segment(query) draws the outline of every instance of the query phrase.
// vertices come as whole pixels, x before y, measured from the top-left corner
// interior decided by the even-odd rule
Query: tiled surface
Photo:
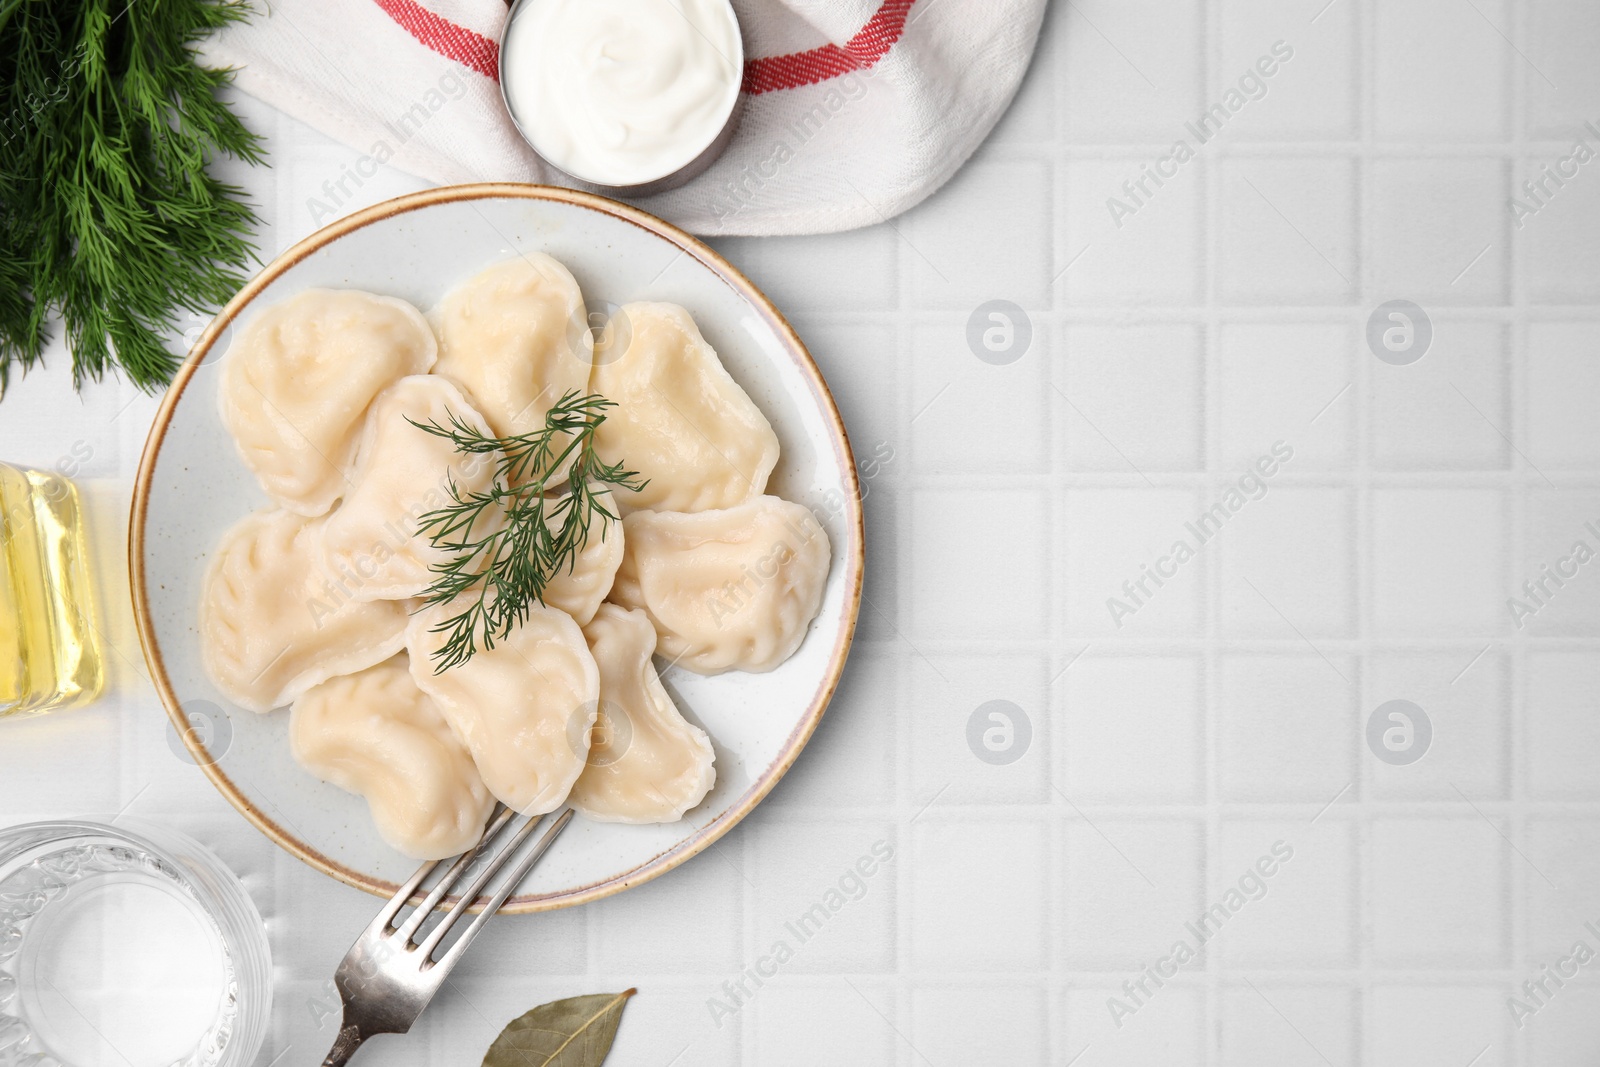
[[[1600,7],[1575,0],[1075,0],[1051,10],[1035,69],[995,136],[946,189],[896,223],[842,236],[719,242],[792,315],[837,391],[868,476],[869,572],[860,638],[843,687],[811,748],[767,804],[716,848],[659,882],[585,910],[503,922],[410,1039],[385,1042],[394,1063],[471,1062],[506,1020],[537,1001],[636,984],[613,1064],[983,1064],[1556,1067],[1600,1063],[1600,990],[1592,963],[1559,986],[1543,977],[1582,944],[1600,946],[1600,691],[1600,558],[1577,560],[1576,543],[1600,549],[1600,163],[1570,161],[1575,139],[1600,152]],[[170,752],[124,616],[112,613],[121,688],[100,708],[6,727],[0,810],[10,819],[126,810],[191,828],[241,871],[269,918],[281,980],[266,1064],[310,1061],[331,1039],[324,978],[375,904],[276,852]],[[72,397],[61,357],[0,406],[0,453],[12,461],[77,464],[113,572],[126,494],[155,402],[113,382]],[[269,253],[313,229],[307,197],[355,154],[245,100],[246,117],[271,140],[274,172],[231,171],[263,204]],[[1433,338],[1419,362],[1381,362],[1368,342],[1368,316],[1392,299],[1422,306]],[[1032,342],[1003,366],[976,358],[965,337],[973,310],[997,298],[1025,309]],[[1432,735],[1422,759],[1405,763],[1406,723],[1372,715],[1395,698],[1424,708]],[[418,186],[387,170],[361,185],[363,204]],[[1184,127],[1231,100],[1239,105],[1202,143]],[[762,977],[781,941],[791,957]]]

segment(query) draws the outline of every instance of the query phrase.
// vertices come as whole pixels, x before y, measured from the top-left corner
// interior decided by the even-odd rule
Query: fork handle
[[[343,1067],[364,1041],[366,1037],[356,1025],[346,1025],[341,1028],[332,1048],[323,1062],[323,1067]]]

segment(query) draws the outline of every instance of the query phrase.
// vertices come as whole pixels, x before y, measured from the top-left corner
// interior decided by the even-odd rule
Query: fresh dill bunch
[[[146,392],[168,384],[181,361],[163,341],[179,309],[202,314],[231,298],[255,252],[248,235],[257,220],[238,189],[209,175],[206,163],[220,154],[261,163],[260,142],[215,95],[230,73],[201,67],[192,46],[211,32],[246,15],[245,5],[225,0],[0,0],[0,397],[14,368],[24,372],[41,361],[51,316],[60,315],[72,354],[74,384],[79,388],[116,366]]]
[[[556,577],[571,570],[598,522],[602,539],[607,524],[620,519],[600,499],[607,486],[637,492],[647,483],[621,463],[605,464],[594,451],[594,435],[615,403],[598,395],[569,391],[547,412],[544,427],[529,433],[500,438],[483,433],[452,414],[449,426],[413,422],[419,429],[451,441],[459,452],[470,455],[496,454],[496,469],[489,488],[464,494],[452,479],[447,487],[451,503],[419,516],[419,532],[449,556],[431,568],[436,576],[423,595],[425,605],[450,604],[464,597],[462,609],[434,628],[448,637],[435,654],[437,674],[467,661],[482,647],[488,649],[522,623]],[[503,514],[504,524],[496,526],[494,516]]]

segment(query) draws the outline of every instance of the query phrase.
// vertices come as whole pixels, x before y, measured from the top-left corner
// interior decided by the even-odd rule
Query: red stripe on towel
[[[496,42],[452,22],[428,10],[413,0],[373,0],[389,17],[426,47],[493,80],[498,80],[499,47]]]
[[[802,52],[747,60],[741,89],[747,94],[753,95],[806,86],[874,66],[900,38],[906,26],[907,15],[915,0],[886,0],[868,22],[844,45],[829,44]],[[424,8],[414,0],[373,0],[388,16],[426,47],[493,80],[498,80],[499,48],[497,42],[458,25]]]
[[[803,52],[747,60],[742,89],[745,93],[753,95],[810,85],[875,65],[902,36],[913,0],[886,0],[862,29],[843,46],[830,44]]]

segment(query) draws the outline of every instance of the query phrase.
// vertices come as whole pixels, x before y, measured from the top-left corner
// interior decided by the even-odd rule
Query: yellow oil
[[[82,513],[76,488],[67,480],[53,473],[25,470],[0,464],[0,717],[38,714],[80,706],[93,700],[104,687],[104,670],[95,616]]]

